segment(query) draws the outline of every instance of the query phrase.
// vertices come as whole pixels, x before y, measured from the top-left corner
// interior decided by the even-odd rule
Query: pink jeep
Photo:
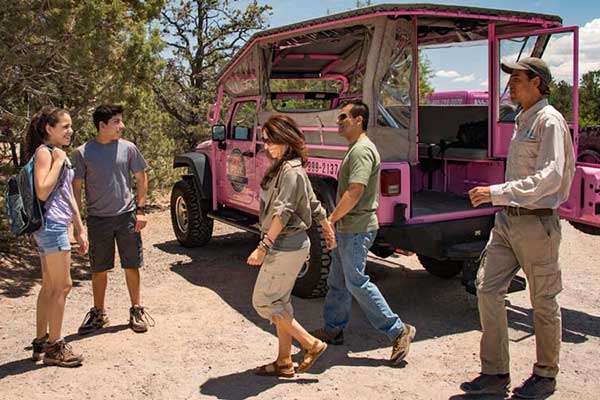
[[[416,252],[426,271],[447,279],[463,271],[463,283],[471,287],[479,256],[493,226],[494,207],[472,208],[467,195],[469,188],[503,182],[505,161],[517,109],[507,102],[507,76],[499,71],[500,62],[529,56],[561,58],[561,67],[554,75],[572,86],[573,101],[561,110],[570,122],[577,143],[578,27],[562,27],[561,17],[523,12],[439,5],[384,5],[364,8],[259,32],[242,48],[220,74],[216,102],[207,115],[212,127],[212,140],[201,143],[191,152],[175,157],[174,167],[188,170],[174,186],[171,199],[172,223],[177,238],[183,246],[202,246],[211,239],[213,219],[255,232],[259,203],[259,183],[268,165],[260,135],[261,126],[273,113],[286,113],[295,119],[306,134],[310,158],[307,168],[317,195],[328,209],[334,208],[337,172],[347,144],[337,134],[336,118],[343,100],[361,98],[371,109],[368,134],[378,147],[382,159],[378,216],[381,227],[371,252],[382,257],[405,251]],[[419,53],[440,48],[460,51],[467,45],[479,49],[484,56],[477,61],[486,65],[489,101],[455,102],[432,101],[419,92]],[[587,164],[578,165],[570,199],[560,209],[561,217],[589,228],[589,233],[600,234],[600,168]],[[305,298],[324,294],[330,259],[317,224],[310,230],[311,256],[298,277],[294,293]]]

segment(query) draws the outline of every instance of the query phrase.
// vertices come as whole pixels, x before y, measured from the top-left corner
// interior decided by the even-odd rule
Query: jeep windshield
[[[332,109],[337,107],[344,88],[342,82],[337,80],[319,79],[272,79],[270,82],[270,104],[267,105],[267,109],[280,112],[312,112]]]

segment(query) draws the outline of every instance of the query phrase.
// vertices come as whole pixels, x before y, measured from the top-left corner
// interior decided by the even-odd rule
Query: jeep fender
[[[175,156],[173,163],[173,167],[176,168],[187,167],[189,172],[188,172],[192,177],[201,199],[206,200],[212,200],[212,175],[210,167],[210,162],[206,154],[191,152],[190,153],[186,153]]]

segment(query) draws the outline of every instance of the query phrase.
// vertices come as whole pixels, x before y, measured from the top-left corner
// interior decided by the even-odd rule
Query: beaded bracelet
[[[271,247],[262,240],[260,241],[259,242],[259,246],[266,252],[264,253],[269,253]]]
[[[274,243],[274,240],[272,239],[271,238],[268,234],[265,233],[263,237],[263,242],[264,240],[268,240],[268,241],[271,247]]]

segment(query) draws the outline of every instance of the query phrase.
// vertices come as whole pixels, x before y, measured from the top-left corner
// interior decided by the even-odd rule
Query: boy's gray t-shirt
[[[75,170],[75,179],[83,179],[85,183],[85,193],[88,216],[111,217],[134,211],[136,207],[135,200],[132,190],[131,174],[147,169],[148,165],[139,150],[133,143],[122,139],[105,144],[101,144],[92,139],[76,149],[73,153],[72,160]]]

